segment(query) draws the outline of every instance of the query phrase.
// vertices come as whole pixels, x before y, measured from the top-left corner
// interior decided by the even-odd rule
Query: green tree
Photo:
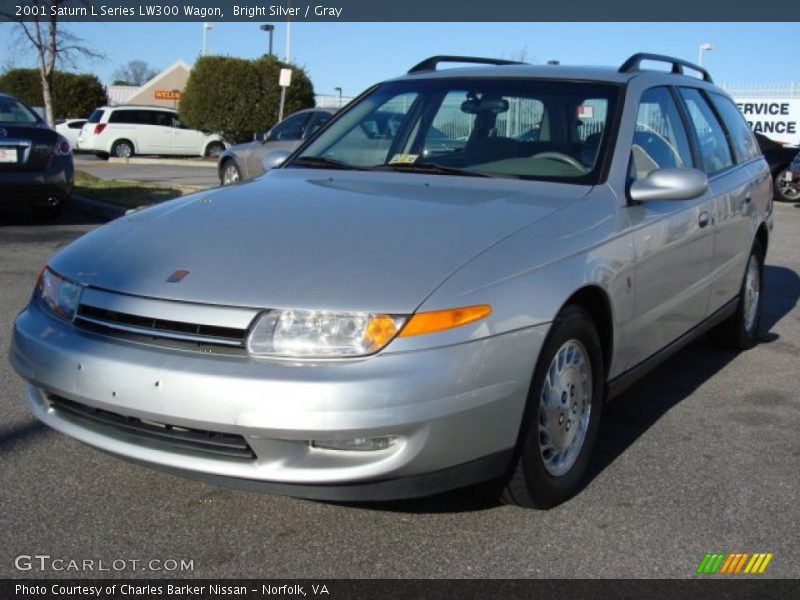
[[[52,110],[55,118],[87,117],[97,107],[108,103],[108,99],[103,85],[95,75],[87,74],[76,74],[67,72],[55,71],[52,77],[51,89],[53,98]],[[43,95],[41,79],[38,69],[13,69],[0,76],[0,89],[20,99],[30,105],[41,106]]]
[[[313,86],[303,69],[280,62],[275,57],[267,56],[254,61],[222,56],[206,56],[198,59],[192,70],[180,104],[181,119],[189,126],[206,131],[220,132],[230,142],[251,141],[254,133],[267,130],[276,123],[279,109],[280,88],[278,84],[279,70],[287,66],[294,70],[292,84],[288,89],[284,114],[289,114],[297,110],[314,106],[314,95]]]

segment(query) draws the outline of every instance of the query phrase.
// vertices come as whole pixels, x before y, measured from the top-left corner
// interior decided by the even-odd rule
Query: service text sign
[[[763,134],[773,140],[787,144],[800,145],[800,98],[790,99],[760,98],[748,98],[746,99],[735,99],[737,106],[754,132]]]

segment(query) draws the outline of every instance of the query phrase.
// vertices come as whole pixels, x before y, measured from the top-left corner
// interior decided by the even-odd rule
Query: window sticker
[[[415,154],[395,154],[388,163],[391,164],[413,164],[417,159],[419,155]]]

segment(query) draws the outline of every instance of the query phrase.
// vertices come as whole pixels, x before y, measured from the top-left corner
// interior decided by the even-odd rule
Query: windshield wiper
[[[311,156],[301,156],[291,162],[288,166],[303,166],[320,168],[339,169],[361,170],[360,168],[331,158]]]
[[[485,173],[454,167],[440,165],[435,163],[419,162],[415,163],[390,163],[372,166],[370,170],[397,170],[422,173],[429,173],[449,175],[457,175],[479,177],[493,177],[492,175]]]

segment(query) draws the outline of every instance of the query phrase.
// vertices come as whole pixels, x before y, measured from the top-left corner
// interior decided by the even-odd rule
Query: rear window
[[[95,124],[100,122],[104,114],[104,110],[97,109],[93,111],[88,120],[88,124],[89,123]]]
[[[0,97],[0,122],[7,123],[16,123],[31,124],[38,123],[41,121],[34,112],[22,103],[13,98],[7,97]]]

